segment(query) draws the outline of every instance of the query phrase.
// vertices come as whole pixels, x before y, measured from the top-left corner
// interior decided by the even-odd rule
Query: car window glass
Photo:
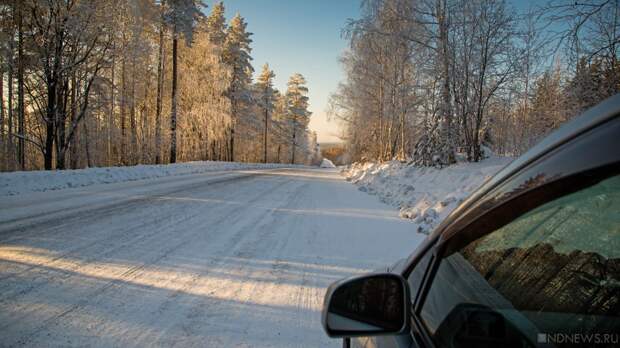
[[[590,187],[544,204],[491,233],[474,241],[449,255],[444,254],[420,314],[423,322],[438,345],[448,344],[454,347],[475,345],[481,342],[505,346],[532,345],[559,339],[597,339],[617,340],[620,329],[620,176],[615,176]]]
[[[418,260],[417,264],[415,265],[407,279],[409,284],[410,289],[411,301],[413,304],[421,287],[424,274],[428,266],[430,260],[432,256],[432,249],[428,249],[422,258]]]

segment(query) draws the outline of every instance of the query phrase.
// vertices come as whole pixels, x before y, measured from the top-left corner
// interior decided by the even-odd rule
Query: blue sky
[[[347,46],[347,41],[341,38],[341,31],[349,18],[359,18],[359,0],[224,0],[228,20],[238,12],[245,18],[248,24],[248,31],[253,33],[252,53],[254,67],[258,74],[266,61],[276,73],[275,85],[282,92],[286,90],[286,82],[293,73],[298,72],[306,77],[309,90],[310,109],[313,113],[309,127],[317,132],[320,143],[337,141],[337,123],[327,121],[325,113],[329,95],[336,90],[338,84],[344,77],[338,58]],[[545,2],[541,0],[524,1],[508,0],[517,11],[522,12],[532,5],[539,5]],[[206,0],[209,7],[206,12],[210,11],[215,0]]]
[[[332,134],[337,133],[336,124],[327,122],[325,114],[329,94],[333,92],[344,76],[337,59],[348,43],[340,37],[340,33],[348,18],[357,18],[359,14],[359,0],[223,0],[228,21],[238,11],[248,22],[248,31],[253,33],[252,53],[254,69],[258,72],[266,61],[276,73],[275,84],[280,91],[285,91],[288,78],[295,72],[299,72],[307,79],[309,91],[310,109],[313,113],[311,119],[310,128],[317,131],[320,143],[338,140]],[[209,6],[206,12],[210,12],[214,0],[205,1]]]

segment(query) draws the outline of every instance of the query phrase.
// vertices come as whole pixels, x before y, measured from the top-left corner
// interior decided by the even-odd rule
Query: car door
[[[422,291],[414,303],[412,333],[416,343],[423,346],[458,347],[523,347],[572,342],[593,343],[603,346],[617,346],[620,342],[620,217],[620,161],[617,147],[620,125],[616,119],[567,143],[545,155],[490,192],[475,205],[443,235],[434,250]],[[590,154],[590,158],[575,157],[575,153]]]
[[[411,255],[411,258],[405,265],[412,270],[407,277],[410,289],[411,303],[413,303],[421,288],[423,277],[428,267],[433,254],[433,248],[434,240],[427,240],[423,245]],[[360,337],[351,339],[351,347],[364,348],[411,348],[413,341],[410,332],[402,335],[388,336]],[[397,272],[400,270],[393,270]]]

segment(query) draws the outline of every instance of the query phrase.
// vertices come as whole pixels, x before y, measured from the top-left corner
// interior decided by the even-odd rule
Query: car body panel
[[[475,231],[482,235],[497,227],[492,224],[484,223],[482,218],[488,213],[504,206],[508,208],[507,203],[548,186],[564,184],[564,179],[577,176],[577,185],[565,189],[566,193],[580,189],[579,184],[589,186],[589,176],[579,177],[579,173],[610,165],[620,167],[620,98],[620,94],[610,98],[569,122],[550,135],[523,155],[505,167],[473,193],[442,222],[418,247],[409,257],[400,260],[389,268],[389,272],[398,273],[407,278],[420,259],[428,252],[437,255],[441,249],[452,243],[458,244],[459,238],[470,240],[481,236],[469,235]],[[433,344],[425,333],[416,332],[420,329],[420,323],[414,318],[417,307],[424,300],[423,296],[412,304],[412,334],[406,335],[371,337],[360,337],[351,340],[351,347],[407,347],[432,346]],[[420,286],[426,289],[433,278],[432,270],[435,262],[431,262],[424,280]],[[524,212],[534,208],[521,198],[520,209]],[[519,211],[510,211],[507,215],[509,221],[519,216]],[[540,200],[532,200],[534,204],[539,204]],[[416,293],[415,289],[411,289],[410,293]],[[501,220],[493,224],[502,224]],[[592,151],[593,148],[601,151]]]
[[[461,220],[467,217],[472,218],[471,214],[472,206],[479,201],[489,192],[518,173],[523,169],[547,154],[582,134],[591,130],[596,127],[613,119],[620,113],[620,93],[618,95],[611,97],[567,123],[552,133],[521,156],[502,169],[473,193],[442,222],[433,232],[430,238],[442,236],[445,241],[444,232],[457,220]],[[579,170],[579,165],[585,162],[572,163],[573,170]],[[620,150],[620,139],[615,148]],[[566,164],[570,166],[572,161]]]

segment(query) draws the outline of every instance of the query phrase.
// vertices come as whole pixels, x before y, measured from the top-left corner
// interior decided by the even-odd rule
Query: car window
[[[426,250],[425,254],[419,259],[417,263],[413,268],[410,274],[407,279],[409,284],[410,290],[411,302],[414,303],[422,284],[424,274],[427,268],[433,253],[432,252],[433,248],[429,248],[431,249]]]
[[[620,329],[620,175],[602,181],[595,185],[549,202],[521,216],[515,220],[451,253],[443,256],[421,310],[420,317],[434,340],[439,346],[464,347],[486,342],[492,346],[525,346],[571,340],[605,340],[609,343],[617,342]]]

